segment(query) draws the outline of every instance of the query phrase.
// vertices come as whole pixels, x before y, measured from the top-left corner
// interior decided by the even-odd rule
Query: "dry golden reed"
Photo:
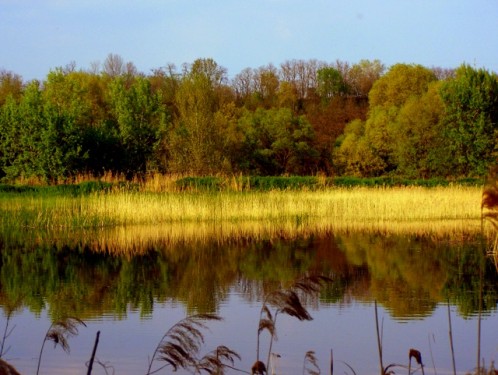
[[[315,191],[292,191],[196,193],[129,193],[97,194],[81,198],[81,209],[98,216],[110,218],[116,225],[169,223],[174,222],[219,222],[223,221],[234,222],[251,220],[262,221],[288,220],[292,219],[311,222],[325,220],[331,225],[351,223],[403,225],[412,222],[437,221],[462,221],[479,222],[481,215],[481,189],[476,187],[452,187],[430,188],[415,187],[389,188],[339,188]]]
[[[363,232],[389,234],[405,234],[449,238],[460,240],[481,232],[481,210],[482,188],[454,186],[431,188],[415,187],[365,188],[332,188],[315,191],[279,191],[261,192],[253,191],[206,193],[182,192],[156,193],[121,191],[106,193],[99,192],[85,196],[19,197],[0,200],[0,223],[3,230],[15,228],[36,228],[62,231],[87,230],[101,230],[106,233],[103,237],[97,236],[93,248],[113,247],[134,253],[138,249],[143,249],[145,244],[157,241],[202,241],[208,238],[217,238],[221,241],[228,238],[268,238],[281,237],[290,238],[314,233]],[[492,225],[487,225],[484,232],[492,234]]]

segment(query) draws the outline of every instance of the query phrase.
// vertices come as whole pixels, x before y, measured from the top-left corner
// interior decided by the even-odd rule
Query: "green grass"
[[[432,187],[456,185],[463,186],[483,186],[485,180],[474,178],[467,178],[450,181],[442,178],[422,179],[407,179],[399,177],[380,177],[374,178],[340,177],[300,176],[279,177],[265,176],[241,176],[230,179],[222,177],[189,177],[178,179],[175,183],[179,190],[212,191],[237,190],[254,190],[259,191],[282,190],[314,190],[333,187],[380,187],[411,186]]]
[[[110,191],[114,186],[120,186],[110,183],[98,181],[88,181],[77,184],[65,184],[49,186],[39,186],[17,185],[0,184],[0,194],[5,193],[9,193],[29,195],[46,196],[57,195],[61,196],[65,195],[72,196],[87,195],[96,192],[101,192]]]
[[[265,192],[274,190],[283,191],[297,191],[301,190],[312,191],[336,187],[394,187],[413,186],[428,187],[451,186],[474,186],[483,187],[484,179],[468,178],[450,181],[442,178],[422,179],[408,179],[397,177],[385,177],[369,178],[347,177],[301,176],[241,176],[225,177],[209,176],[207,177],[187,177],[179,178],[163,177],[162,180],[169,182],[163,184],[159,181],[160,188],[152,187],[151,181],[139,182],[115,181],[111,182],[97,181],[87,181],[76,184],[64,184],[48,186],[39,186],[4,184],[0,184],[0,194],[7,193],[45,196],[60,195],[76,196],[85,195],[97,192],[126,191],[140,191],[169,192],[187,191],[208,192],[233,191],[261,191]]]

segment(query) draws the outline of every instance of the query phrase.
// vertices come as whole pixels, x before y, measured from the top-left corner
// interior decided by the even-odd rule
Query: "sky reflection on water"
[[[299,322],[287,316],[280,316],[277,329],[279,339],[274,343],[273,351],[281,355],[278,361],[278,374],[301,374],[305,352],[314,350],[323,374],[329,373],[330,353],[333,349],[335,373],[351,373],[343,361],[353,367],[357,374],[379,374],[374,303],[360,303],[356,301],[346,306],[335,304],[322,306],[317,310],[312,310],[313,322]],[[144,320],[137,311],[128,311],[126,319],[116,320],[109,317],[86,322],[88,327],[80,329],[79,335],[70,341],[71,355],[66,355],[60,348],[54,349],[50,344],[45,349],[42,360],[42,374],[80,374],[86,371],[84,363],[89,360],[96,332],[102,331],[96,358],[114,368],[115,374],[132,375],[145,373],[149,359],[158,341],[167,329],[185,316],[185,308],[167,303],[155,307],[153,315]],[[452,373],[447,306],[441,303],[430,317],[419,320],[394,321],[383,308],[379,307],[379,318],[383,325],[383,339],[384,365],[395,363],[407,365],[409,348],[416,348],[421,351],[427,373],[432,373],[435,364],[438,374]],[[205,350],[210,350],[222,344],[238,352],[242,358],[235,366],[248,371],[255,358],[256,334],[260,305],[248,302],[236,294],[231,294],[229,300],[222,305],[219,312],[225,321],[208,324],[210,329],[205,336]],[[45,312],[38,317],[25,310],[12,318],[11,324],[15,325],[14,331],[8,339],[10,349],[5,358],[23,374],[32,374],[36,372],[37,357],[44,333],[50,323]],[[471,371],[476,365],[477,317],[463,319],[450,307],[457,369],[459,374]],[[487,364],[498,357],[498,316],[495,312],[483,318],[482,325],[481,354]],[[266,353],[267,337],[262,336],[262,353]],[[100,365],[95,365],[93,374],[104,374]],[[397,374],[407,371],[397,366]],[[179,374],[188,373],[179,370]]]
[[[210,322],[201,354],[225,344],[243,357],[235,366],[248,372],[256,357],[257,328],[263,296],[279,286],[286,287],[296,278],[312,274],[325,274],[333,278],[331,284],[323,289],[319,300],[306,305],[314,320],[301,322],[284,314],[279,315],[277,325],[278,341],[274,342],[272,351],[279,354],[277,374],[301,374],[305,352],[313,350],[323,374],[328,374],[332,350],[335,374],[351,373],[345,362],[359,374],[378,374],[380,370],[375,323],[375,299],[378,303],[379,324],[383,327],[383,363],[407,365],[409,348],[420,349],[427,373],[432,373],[435,365],[438,374],[452,373],[448,312],[449,302],[457,370],[463,374],[476,367],[477,356],[478,286],[483,288],[482,344],[481,355],[487,366],[498,357],[497,275],[493,264],[482,256],[478,242],[473,241],[459,243],[416,237],[351,234],[228,241],[159,242],[130,257],[102,252],[96,253],[83,246],[37,245],[31,249],[24,244],[3,248],[0,278],[0,304],[4,313],[0,330],[5,326],[7,310],[13,309],[9,327],[15,327],[5,344],[10,348],[4,358],[24,374],[34,374],[43,338],[53,319],[65,315],[77,316],[86,322],[87,327],[80,327],[78,336],[70,339],[71,353],[67,355],[49,343],[43,353],[41,374],[80,374],[86,372],[85,363],[90,357],[97,330],[101,332],[96,358],[114,369],[114,374],[144,374],[156,345],[167,330],[189,314],[201,312],[216,313],[225,319],[221,322]],[[261,336],[261,357],[265,362],[270,338],[264,331]],[[96,363],[93,374],[104,374],[104,370]],[[397,366],[396,373],[406,373],[406,369]]]

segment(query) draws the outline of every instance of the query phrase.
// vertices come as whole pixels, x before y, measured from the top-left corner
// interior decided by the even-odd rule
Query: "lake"
[[[199,357],[222,344],[239,354],[232,367],[249,372],[257,356],[258,328],[264,299],[278,290],[289,290],[299,279],[319,275],[328,278],[317,295],[299,295],[303,306],[313,319],[301,321],[281,311],[275,324],[276,338],[271,346],[275,374],[298,374],[318,372],[329,375],[332,362],[336,374],[380,374],[379,339],[382,346],[382,364],[398,373],[408,373],[409,350],[413,348],[421,353],[426,373],[453,374],[453,360],[458,374],[473,373],[479,355],[486,368],[498,357],[498,278],[495,260],[486,254],[490,244],[477,233],[438,235],[417,235],[368,231],[308,231],[294,235],[276,231],[256,235],[247,229],[208,228],[185,224],[181,228],[125,227],[89,232],[67,233],[29,231],[2,235],[1,239],[0,300],[2,311],[0,332],[7,332],[2,348],[2,357],[24,374],[35,374],[44,337],[51,324],[67,317],[77,317],[87,325],[78,325],[78,335],[68,338],[69,354],[49,341],[44,345],[39,374],[86,374],[97,332],[101,332],[92,374],[145,374],[155,349],[165,333],[183,319],[196,314],[216,314],[222,321],[205,321],[206,328],[200,328],[204,341],[199,350]],[[260,359],[266,363],[271,335],[265,330],[260,333]],[[159,368],[167,362],[154,361],[152,369]],[[227,374],[239,374],[238,370],[226,369]],[[158,373],[173,373],[170,366]],[[419,367],[412,358],[412,370]],[[179,368],[178,374],[190,373]]]

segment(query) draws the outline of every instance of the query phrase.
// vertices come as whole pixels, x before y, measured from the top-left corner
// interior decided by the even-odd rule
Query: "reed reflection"
[[[129,228],[89,234],[85,237],[67,236],[45,241],[42,233],[4,239],[2,243],[0,271],[0,303],[6,314],[23,306],[38,314],[45,308],[53,319],[74,315],[84,320],[109,315],[124,319],[128,308],[139,311],[143,317],[151,316],[155,303],[172,301],[183,304],[190,313],[215,313],[233,290],[248,301],[261,301],[265,295],[279,288],[287,287],[304,275],[319,274],[333,279],[320,293],[321,304],[347,304],[353,301],[380,302],[395,319],[413,319],[430,315],[438,303],[448,301],[456,305],[463,316],[475,314],[479,308],[480,269],[484,255],[479,249],[481,239],[477,236],[467,236],[456,241],[452,238],[436,238],[429,236],[384,235],[369,233],[304,233],[288,236],[283,232],[257,237],[243,235],[227,236],[210,235],[194,226],[191,231],[197,235],[190,238],[169,235],[167,230]],[[493,263],[485,260],[482,283],[482,303],[484,312],[496,309],[498,281]]]

